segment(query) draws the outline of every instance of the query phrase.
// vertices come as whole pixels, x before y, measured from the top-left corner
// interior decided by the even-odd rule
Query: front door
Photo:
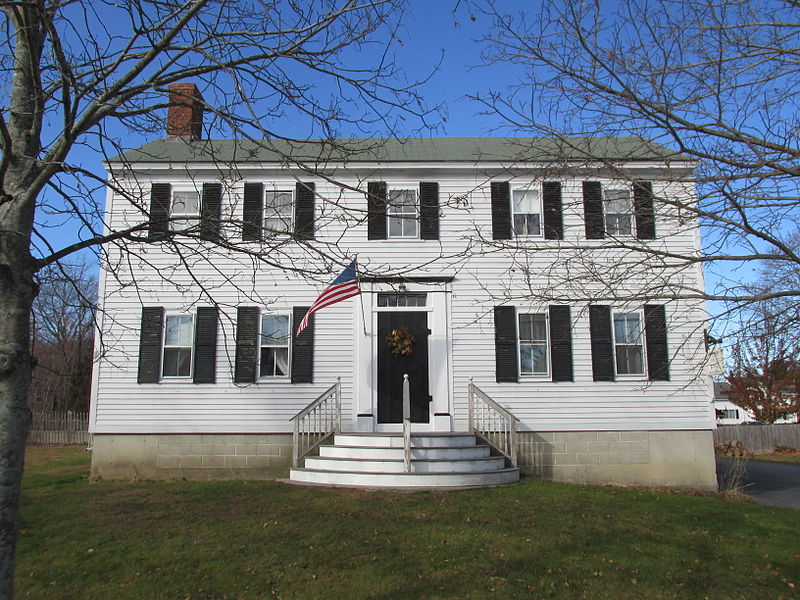
[[[411,421],[417,423],[430,423],[430,398],[428,364],[428,312],[410,311],[378,312],[377,365],[378,423],[401,423],[403,414],[403,374],[409,374]],[[396,356],[386,338],[394,330],[400,330],[406,328],[415,339],[410,354]]]

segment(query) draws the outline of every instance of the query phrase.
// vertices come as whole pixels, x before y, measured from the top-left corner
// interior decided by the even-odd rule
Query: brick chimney
[[[196,85],[192,83],[174,83],[169,86],[169,104],[167,120],[167,135],[171,137],[181,137],[193,140],[199,140],[202,136],[203,114],[203,99]]]

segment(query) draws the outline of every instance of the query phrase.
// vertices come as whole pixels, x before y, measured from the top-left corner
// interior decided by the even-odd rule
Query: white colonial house
[[[294,456],[293,480],[358,485],[473,485],[514,481],[519,473],[559,481],[715,488],[711,387],[703,372],[705,304],[695,301],[609,299],[607,281],[597,281],[596,271],[610,272],[639,244],[685,254],[699,252],[698,228],[660,199],[691,201],[693,189],[678,182],[694,165],[663,147],[631,138],[570,141],[510,138],[447,138],[351,141],[364,149],[344,157],[324,142],[255,144],[239,140],[199,140],[199,109],[179,105],[170,110],[168,136],[108,161],[107,227],[113,231],[144,223],[143,242],[109,247],[101,274],[99,325],[102,354],[94,373],[91,418],[93,475],[104,478],[249,478],[287,476]],[[320,310],[298,337],[294,330],[318,294],[356,257],[361,295]],[[405,375],[410,405],[411,448],[407,463],[402,432]],[[683,285],[702,289],[702,270],[692,267],[674,273]],[[339,430],[332,442],[302,457],[319,435]],[[189,229],[192,237],[171,238],[174,229]],[[606,159],[586,161],[600,146]],[[628,285],[634,290],[644,275],[633,274]]]

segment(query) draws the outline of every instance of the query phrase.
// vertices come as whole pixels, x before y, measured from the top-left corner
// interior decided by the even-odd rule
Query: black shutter
[[[166,238],[168,230],[169,209],[171,194],[171,185],[164,183],[155,183],[151,184],[150,217],[148,235],[148,241],[157,241]]]
[[[510,197],[510,187],[508,182],[491,182],[492,229],[493,240],[511,239],[512,235]]]
[[[367,198],[368,239],[372,240],[387,239],[387,186],[385,182],[369,182]]]
[[[242,241],[260,241],[262,233],[264,195],[263,184],[257,183],[244,183],[244,190],[243,216],[242,231]]]
[[[614,381],[614,353],[611,322],[611,311],[609,306],[601,305],[589,305],[592,365],[594,381]]]
[[[651,381],[670,381],[665,308],[664,305],[645,305],[644,309],[645,323],[645,337],[648,367],[648,374]]]
[[[291,383],[313,383],[314,334],[314,315],[311,315],[308,326],[302,331],[300,335],[295,337],[294,333],[310,307],[293,307],[293,314],[291,335],[292,337],[292,350]]]
[[[563,215],[561,186],[561,182],[543,182],[543,212],[544,234],[545,239],[552,239],[559,240],[563,239]]]
[[[637,235],[638,239],[656,239],[652,187],[651,182],[643,181],[634,182],[634,209]]]
[[[222,184],[218,183],[205,183],[202,189],[201,220],[200,235],[201,239],[212,241],[218,241],[220,229]]]
[[[139,357],[137,383],[159,383],[161,368],[162,332],[163,331],[164,307],[143,307],[141,319]]]
[[[439,240],[439,185],[435,182],[421,182],[419,187],[420,199],[420,238],[424,240]]]
[[[604,239],[604,233],[603,210],[601,184],[598,182],[585,181],[583,184],[583,197],[585,220],[585,234],[587,239]]]
[[[570,307],[565,305],[551,305],[549,309],[552,367],[552,378],[553,382],[574,380],[572,352]]]
[[[234,383],[252,383],[256,381],[256,372],[259,325],[259,307],[238,307],[237,313],[236,347]]]
[[[496,306],[494,311],[496,365],[496,382],[518,382],[516,311],[513,306]]]
[[[198,384],[215,383],[218,311],[217,307],[200,307],[197,309],[196,322],[194,356],[194,372],[193,381]]]
[[[304,239],[309,240],[314,238],[314,224],[315,184],[312,182],[298,182],[296,185],[295,202],[295,236],[300,239]]]

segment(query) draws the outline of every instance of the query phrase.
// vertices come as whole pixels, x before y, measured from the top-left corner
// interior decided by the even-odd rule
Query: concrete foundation
[[[712,430],[691,430],[687,431],[612,431],[590,432],[521,432],[518,451],[519,465],[523,472],[532,477],[554,481],[587,484],[635,485],[653,487],[662,486],[709,490],[717,490],[716,471]]]
[[[709,429],[686,431],[523,432],[519,433],[518,464],[522,472],[534,478],[571,483],[679,487],[714,491],[717,486],[712,433]],[[179,479],[202,480],[237,479],[269,479],[287,476],[292,454],[292,434],[94,434],[91,475],[103,479]]]

